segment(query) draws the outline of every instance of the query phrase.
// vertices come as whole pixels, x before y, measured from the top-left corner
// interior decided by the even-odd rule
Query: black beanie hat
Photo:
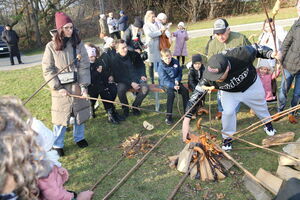
[[[195,64],[197,62],[202,62],[202,58],[200,54],[196,54],[192,56],[192,64]]]
[[[139,17],[135,17],[133,25],[134,26],[138,28],[142,28],[144,24],[143,20]]]

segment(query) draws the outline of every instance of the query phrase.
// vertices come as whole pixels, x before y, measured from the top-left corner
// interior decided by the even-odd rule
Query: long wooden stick
[[[80,96],[78,95],[68,94],[68,96],[76,98],[91,100],[99,101],[97,100],[104,102],[115,104],[128,107],[132,109],[135,109],[143,111],[159,113],[160,114],[164,114],[176,116],[182,116],[177,114],[164,112],[152,110],[144,108],[132,106],[133,105],[125,104],[120,102],[112,101],[100,98],[86,97]],[[50,90],[52,89],[46,88],[43,89]]]
[[[106,171],[99,179],[90,189],[91,191],[95,190],[98,185],[112,172],[121,161],[126,157],[130,150],[134,148],[136,144],[140,141],[140,139],[143,135],[146,132],[143,130],[140,135],[138,139],[134,142],[126,152],[122,153],[122,154],[118,160],[111,166],[111,168]]]
[[[293,107],[292,107],[283,111],[270,116],[256,122],[245,128],[238,131],[232,134],[234,134],[235,135],[241,133],[243,133],[240,137],[245,135],[247,133],[254,130],[255,129],[261,126],[266,124],[267,123],[271,122],[281,117],[297,110],[300,109],[300,105],[298,105]],[[277,116],[276,117],[276,118],[273,117]],[[259,124],[261,125],[258,125]]]
[[[271,29],[271,33],[273,37],[274,45],[275,49],[274,49],[276,53],[278,52],[276,40],[276,35],[275,18],[275,14],[272,19],[273,19],[273,23],[274,27],[271,26],[271,22],[269,20],[269,16],[265,5],[264,0],[261,0],[261,2],[265,12],[269,25],[270,29]],[[280,69],[282,72],[283,76],[285,80],[286,92],[287,90],[287,81],[283,66],[281,60],[277,60],[279,64]]]
[[[239,138],[246,135],[247,134],[256,129],[260,127],[277,119],[278,118],[282,117],[289,114],[291,112],[293,112],[300,109],[300,104],[297,106],[295,106],[289,109],[276,114],[259,121],[255,123],[245,129],[239,131],[235,133],[234,134],[238,133],[243,132],[241,135],[237,136]],[[276,116],[275,115],[279,116],[276,118],[272,118],[272,117]],[[270,118],[272,119],[268,121],[265,120]],[[256,125],[257,123],[261,123],[261,124],[257,125]],[[253,127],[254,124],[257,126]],[[252,127],[251,129],[248,128]],[[263,122],[264,120],[265,122]],[[264,123],[262,123],[260,122],[262,122]]]
[[[47,81],[40,86],[40,88],[35,91],[28,99],[24,101],[23,105],[26,105],[39,91],[47,84],[52,80],[59,74],[63,71],[68,68],[72,65],[73,65],[76,60],[77,62],[77,58],[75,59],[71,62],[71,63],[60,70],[55,74]]]
[[[274,191],[270,191],[266,185],[261,181],[258,179],[250,172],[245,168],[238,162],[225,151],[216,144],[213,141],[212,143],[221,151],[222,151],[223,154],[230,160],[238,167],[249,177],[253,180],[261,185],[269,191],[275,195],[276,195]]]
[[[278,146],[292,144],[300,145],[300,143],[298,142],[284,142],[280,143],[275,143],[267,146],[263,145],[263,147],[270,148],[268,147]],[[242,150],[251,149],[255,149],[258,147],[252,146],[250,147],[245,147],[235,148],[232,150]]]
[[[189,169],[185,174],[180,180],[174,189],[168,197],[167,199],[169,200],[173,200],[173,198],[174,198],[181,187],[186,179],[189,175],[192,170],[196,165],[199,161],[201,157],[199,156],[196,161],[197,162],[195,162],[191,165]]]
[[[198,103],[205,95],[207,92],[206,90],[202,95],[188,111],[171,127],[164,136],[162,136],[158,142],[139,160],[137,162],[128,172],[103,198],[103,200],[109,199],[121,186],[133,173],[134,172],[144,163],[152,151],[158,147],[163,141],[171,132],[184,118]]]
[[[280,155],[284,156],[298,162],[300,162],[300,159],[298,159],[287,154],[271,149],[265,147],[248,141],[234,136],[217,130],[204,125],[199,125],[205,128],[209,129],[215,132],[223,134],[230,137],[235,140],[239,140],[240,141],[248,144],[252,146],[254,146],[258,148],[266,150],[277,154]]]

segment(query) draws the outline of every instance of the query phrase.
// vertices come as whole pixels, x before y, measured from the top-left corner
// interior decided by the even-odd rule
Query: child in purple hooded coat
[[[175,47],[174,51],[173,56],[177,56],[177,59],[180,64],[180,56],[182,59],[182,65],[184,65],[185,61],[185,56],[187,56],[188,55],[187,50],[187,46],[186,41],[189,39],[187,31],[185,30],[185,26],[183,22],[180,22],[178,25],[178,30],[172,34],[176,39]]]

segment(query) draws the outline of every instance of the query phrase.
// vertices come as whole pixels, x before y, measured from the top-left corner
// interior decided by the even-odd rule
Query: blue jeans
[[[218,112],[223,112],[223,107],[221,103],[221,94],[220,90],[218,90],[217,95],[217,108]],[[236,108],[235,110],[237,114],[238,110],[239,112],[240,106],[242,104],[239,103]]]
[[[291,107],[297,106],[299,104],[300,94],[300,74],[299,72],[293,76],[288,70],[284,69],[285,77],[286,75],[286,81],[285,79],[283,75],[282,74],[281,87],[279,93],[279,105],[278,112],[279,112],[283,111],[286,105],[287,99],[287,95],[294,79],[295,79],[295,85],[292,99],[291,103]],[[294,114],[295,112],[291,113]]]
[[[64,146],[64,139],[67,126],[58,125],[54,125],[53,132],[55,137],[55,141],[53,147],[56,148],[63,148]],[[75,118],[73,128],[73,132],[74,142],[78,142],[84,139],[84,124],[78,125]]]

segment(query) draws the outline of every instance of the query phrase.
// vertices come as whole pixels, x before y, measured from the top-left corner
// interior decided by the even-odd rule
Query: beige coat
[[[82,42],[76,47],[76,54],[81,54],[81,59],[78,65],[78,79],[76,83],[61,85],[59,79],[56,77],[47,84],[52,89],[51,93],[52,99],[52,106],[51,110],[52,118],[52,123],[56,125],[60,125],[67,126],[72,112],[79,125],[89,119],[90,115],[90,102],[84,99],[73,98],[67,96],[63,96],[58,93],[58,90],[62,88],[66,89],[69,93],[77,95],[81,95],[81,91],[80,86],[88,86],[90,83],[90,65],[88,56],[85,48]],[[54,42],[50,41],[46,46],[42,61],[42,65],[43,75],[46,81],[50,79],[53,75],[66,66],[71,63],[74,59],[73,46],[72,48],[71,42],[67,42],[66,48],[62,51],[56,51],[54,47]],[[73,69],[68,69],[65,71],[70,71]]]

